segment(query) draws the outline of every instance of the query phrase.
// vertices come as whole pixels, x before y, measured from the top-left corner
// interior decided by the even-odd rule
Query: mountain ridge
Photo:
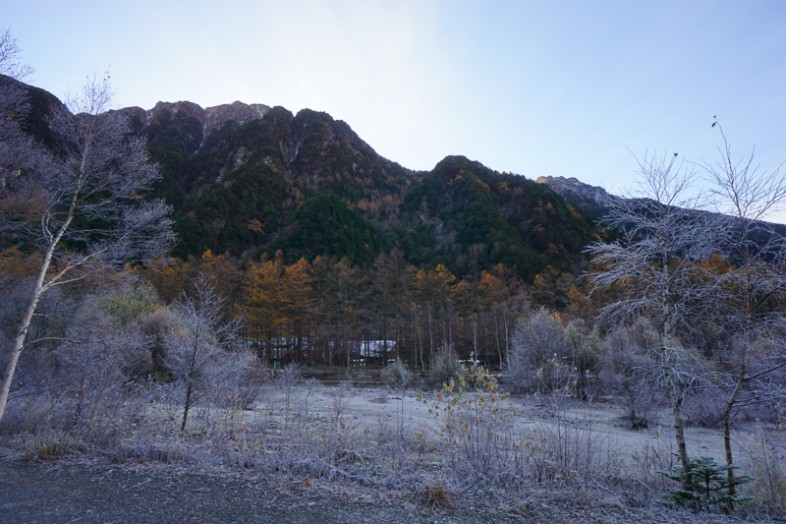
[[[192,102],[159,102],[151,109],[128,107],[117,110],[127,115],[130,132],[146,139],[149,155],[158,165],[163,177],[153,189],[154,196],[163,197],[174,209],[175,230],[180,240],[173,254],[182,258],[200,255],[209,249],[216,253],[229,252],[247,261],[280,249],[289,260],[320,255],[343,257],[358,265],[372,266],[377,255],[395,248],[403,252],[406,259],[422,267],[444,264],[457,275],[476,274],[502,263],[528,281],[549,265],[565,271],[578,270],[585,264],[584,246],[592,239],[592,220],[546,186],[517,175],[500,173],[462,156],[447,156],[430,171],[413,171],[381,156],[346,123],[322,112],[303,108],[295,114],[283,107],[237,102],[204,108]],[[40,139],[46,138],[47,105],[63,103],[45,91],[20,83],[37,102],[31,104],[29,131]]]

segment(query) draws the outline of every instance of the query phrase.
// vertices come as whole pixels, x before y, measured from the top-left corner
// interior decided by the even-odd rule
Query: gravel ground
[[[641,522],[664,523],[730,523],[738,520],[718,515],[698,515],[671,512],[660,508],[637,510],[618,506],[572,507],[570,502],[529,504],[515,510],[494,508],[433,509],[406,498],[361,487],[335,483],[307,481],[277,475],[265,476],[242,472],[198,472],[172,466],[120,466],[62,461],[44,464],[29,464],[7,458],[0,460],[0,523],[80,523],[236,523],[457,523],[471,524],[527,522],[540,523],[620,523]]]
[[[338,523],[357,522],[380,523],[395,522],[430,523],[519,522],[518,516],[501,513],[487,514],[479,521],[477,515],[458,512],[454,514],[430,509],[411,502],[391,501],[360,488],[335,485],[324,486],[312,481],[305,487],[303,479],[292,479],[280,476],[256,478],[225,473],[197,473],[173,467],[136,468],[101,466],[69,463],[27,464],[7,461],[0,466],[0,522],[17,524],[50,523],[191,523]]]

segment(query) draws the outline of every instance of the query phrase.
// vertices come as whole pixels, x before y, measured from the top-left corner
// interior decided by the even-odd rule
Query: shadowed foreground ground
[[[0,464],[0,523],[99,523],[238,522],[272,523],[421,522],[479,522],[480,515],[450,515],[412,504],[381,502],[377,497],[361,492],[348,495],[347,487],[331,488],[304,485],[303,479],[273,478],[242,478],[214,474],[192,473],[170,469],[151,471],[67,464],[42,465],[11,463]],[[484,521],[514,522],[518,519],[500,514],[485,513]]]
[[[121,467],[60,462],[48,464],[27,464],[8,458],[0,460],[0,523],[167,523],[171,522],[326,523],[366,522],[371,523],[462,523],[466,524],[528,522],[570,523],[585,522],[732,522],[720,515],[677,514],[662,509],[639,511],[618,507],[593,507],[573,508],[564,503],[552,505],[524,504],[521,508],[505,510],[463,508],[459,510],[435,510],[417,503],[359,487],[309,481],[278,476],[193,472],[173,467]]]

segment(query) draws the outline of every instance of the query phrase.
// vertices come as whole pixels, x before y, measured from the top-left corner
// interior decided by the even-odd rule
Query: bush
[[[542,307],[531,316],[518,322],[512,336],[510,351],[504,377],[510,388],[515,391],[535,391],[547,393],[563,387],[568,383],[570,376],[570,369],[566,367],[570,354],[570,350],[563,334],[563,330],[559,318]]]
[[[609,332],[604,339],[605,350],[600,373],[601,380],[610,394],[612,401],[622,409],[624,418],[628,420],[633,429],[645,428],[650,425],[661,403],[658,399],[663,396],[658,394],[657,378],[660,372],[659,365],[651,356],[649,349],[658,346],[658,336],[647,321],[639,320],[636,324],[629,326],[618,326]]]
[[[458,381],[464,377],[464,369],[459,360],[458,356],[453,349],[452,345],[446,344],[438,349],[431,361],[429,371],[429,376],[431,380],[437,384],[448,384],[451,380]]]
[[[429,413],[439,421],[443,459],[455,477],[454,481],[457,486],[476,486],[516,489],[523,477],[516,467],[522,463],[514,458],[517,450],[508,427],[507,415],[502,409],[501,402],[509,396],[500,392],[497,380],[480,368],[471,368],[467,375],[472,378],[468,381],[462,376],[458,382],[452,380],[443,386],[432,403],[419,396],[422,403],[430,404]]]
[[[390,364],[383,369],[381,373],[382,382],[388,387],[397,392],[402,393],[410,386],[414,378],[413,374],[404,363],[397,359],[394,363]]]
[[[450,509],[454,507],[450,496],[450,491],[444,481],[427,484],[425,487],[423,495],[423,502],[425,505],[435,509]]]

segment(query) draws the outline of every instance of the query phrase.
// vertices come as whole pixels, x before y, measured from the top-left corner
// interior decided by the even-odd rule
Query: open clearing
[[[738,521],[720,514],[696,514],[672,511],[659,505],[627,507],[617,495],[554,493],[486,503],[476,497],[454,497],[449,507],[436,507],[425,502],[418,493],[300,474],[294,471],[197,465],[126,462],[115,463],[80,455],[41,464],[23,464],[19,450],[0,449],[0,523],[243,522],[413,522],[417,523],[608,522],[710,523]],[[440,418],[431,413],[436,393],[410,390],[403,395],[381,387],[326,386],[311,380],[287,388],[270,382],[260,390],[254,409],[243,411],[241,425],[264,429],[267,438],[277,435],[285,439],[295,427],[311,431],[340,427],[356,450],[379,441],[381,435],[400,431],[408,442],[421,441],[427,457],[438,452],[442,427]],[[535,397],[511,397],[503,399],[496,419],[526,440],[573,431],[589,436],[606,453],[632,468],[640,466],[643,454],[668,460],[673,450],[673,435],[667,411],[647,429],[631,430],[615,406]],[[689,428],[687,432],[690,455],[722,458],[722,436],[716,428]],[[758,428],[748,423],[735,431],[736,452],[741,454]],[[196,426],[223,414],[217,410],[197,410],[193,422]],[[770,516],[759,521],[780,521]]]
[[[522,435],[543,429],[552,430],[560,422],[570,427],[594,433],[598,440],[606,440],[614,446],[621,458],[628,458],[648,445],[661,450],[673,450],[674,433],[669,411],[665,410],[654,417],[654,422],[646,429],[632,429],[618,407],[604,403],[581,403],[567,399],[557,403],[549,397],[511,396],[501,401],[502,418],[508,423],[511,430]],[[413,389],[401,394],[379,387],[352,388],[343,392],[339,391],[340,386],[316,385],[294,387],[290,401],[293,406],[306,406],[309,418],[326,421],[338,414],[348,427],[363,433],[396,428],[401,420],[404,431],[411,434],[423,434],[431,438],[439,438],[440,419],[429,412],[435,397],[434,391],[423,392]],[[722,433],[718,428],[688,427],[685,432],[690,456],[707,456],[722,462],[724,455]],[[736,452],[744,451],[757,431],[757,423],[742,423],[732,432]],[[280,393],[275,393],[256,406],[257,413],[262,413],[274,406],[280,406],[283,400]]]

